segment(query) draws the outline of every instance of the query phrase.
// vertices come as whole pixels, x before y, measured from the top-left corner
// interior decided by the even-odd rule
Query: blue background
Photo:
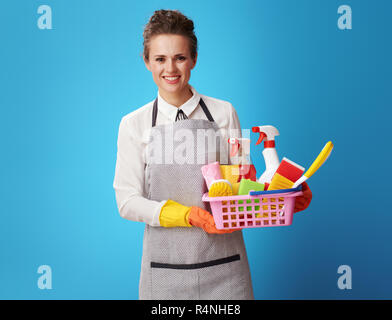
[[[122,219],[118,213],[113,186],[118,127],[122,117],[155,98],[157,89],[141,58],[143,27],[154,10],[163,8],[180,10],[194,20],[199,41],[199,57],[190,82],[201,93],[231,102],[237,110],[243,128],[267,124],[274,124],[282,133],[277,139],[278,153],[308,167],[328,140],[333,140],[335,148],[329,160],[309,181],[313,194],[312,204],[306,211],[296,214],[291,227],[244,230],[256,299],[392,299],[391,212],[389,205],[390,158],[391,58],[391,1],[306,0],[288,1],[99,1],[23,1],[2,2],[0,13],[1,48],[0,53],[1,158],[0,299],[137,299],[144,224]],[[353,29],[342,31],[337,28],[338,8],[342,3],[352,6]],[[53,30],[39,30],[37,8],[43,4],[51,5]],[[52,268],[52,290],[41,290],[37,288],[38,267],[45,264]],[[352,269],[352,290],[338,290],[339,265],[349,265]],[[265,169],[260,147],[253,147],[258,135],[252,133],[252,157],[259,174]]]

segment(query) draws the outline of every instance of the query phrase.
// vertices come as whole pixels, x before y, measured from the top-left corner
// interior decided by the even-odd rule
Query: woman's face
[[[173,95],[181,95],[188,91],[188,82],[190,78],[190,74],[196,63],[196,56],[194,60],[191,58],[190,51],[189,41],[186,37],[179,35],[165,34],[155,36],[150,40],[149,51],[149,61],[145,60],[146,68],[152,72],[153,79],[158,87],[161,94]]]

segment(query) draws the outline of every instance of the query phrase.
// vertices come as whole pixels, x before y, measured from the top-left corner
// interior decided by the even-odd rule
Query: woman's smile
[[[158,87],[160,95],[168,102],[174,105],[179,106],[186,101],[192,96],[188,83],[192,71],[197,61],[191,57],[189,41],[185,36],[172,34],[162,34],[153,37],[150,42],[149,60],[145,59],[146,66],[152,73],[153,78]]]
[[[179,75],[177,76],[163,76],[163,77],[169,85],[170,84],[177,84],[179,81],[181,76]]]

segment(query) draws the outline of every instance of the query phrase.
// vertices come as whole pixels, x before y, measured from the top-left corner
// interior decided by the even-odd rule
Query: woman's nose
[[[176,67],[175,60],[169,59],[167,59],[166,71],[168,72],[172,72],[176,71]]]

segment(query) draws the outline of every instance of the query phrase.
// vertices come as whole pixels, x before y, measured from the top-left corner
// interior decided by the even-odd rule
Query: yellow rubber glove
[[[163,206],[161,210],[159,219],[161,226],[166,227],[191,227],[193,226],[201,228],[208,233],[214,233],[218,234],[229,233],[236,231],[235,229],[219,230],[216,228],[214,220],[211,214],[207,211],[195,206],[189,207],[182,205],[174,201],[169,199]]]
[[[166,227],[192,227],[188,219],[191,208],[180,204],[175,201],[168,199],[161,209],[159,219],[161,226]]]

